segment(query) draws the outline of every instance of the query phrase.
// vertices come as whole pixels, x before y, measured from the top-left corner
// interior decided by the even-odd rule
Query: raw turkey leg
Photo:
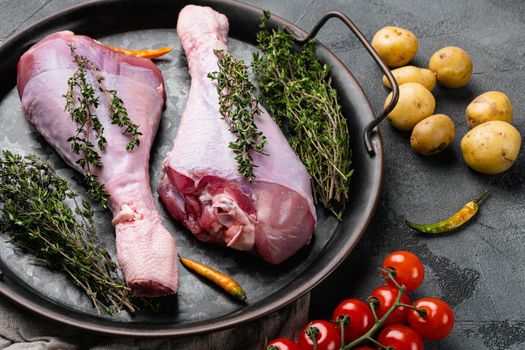
[[[101,70],[107,89],[115,89],[122,100],[131,120],[140,126],[140,144],[131,151],[124,150],[129,137],[122,134],[123,128],[111,124],[111,120],[107,97],[97,89],[100,105],[95,112],[104,127],[104,134],[108,142],[105,151],[99,151],[104,167],[91,170],[104,185],[110,197],[109,204],[114,217],[112,222],[116,231],[116,246],[119,265],[124,274],[127,284],[137,296],[157,296],[176,293],[178,285],[177,253],[174,240],[162,224],[152,196],[149,178],[149,158],[150,150],[160,119],[161,113],[166,97],[161,73],[150,60],[131,57],[107,48],[87,37],[64,31],[48,36],[29,49],[21,58],[18,65],[18,90],[26,117],[35,128],[56,150],[67,163],[81,173],[85,172],[76,162],[79,156],[74,154],[67,139],[75,134],[77,126],[64,109],[66,101],[63,96],[68,89],[67,82],[77,68],[68,45],[73,45],[78,54],[85,56]],[[94,144],[95,135],[91,134],[90,139]],[[90,81],[95,81],[92,75]]]
[[[176,29],[186,54],[192,80],[188,98],[172,149],[164,161],[164,176],[158,189],[161,199],[172,216],[183,223],[198,239],[223,244],[238,250],[254,252],[270,263],[277,264],[288,258],[309,242],[317,219],[310,189],[310,180],[305,168],[288,144],[280,130],[265,110],[256,117],[256,123],[268,140],[264,150],[268,155],[253,154],[255,169],[255,184],[250,184],[238,173],[233,151],[227,145],[235,139],[219,112],[219,103],[215,84],[207,76],[208,72],[218,71],[217,58],[213,53],[214,49],[227,49],[228,22],[226,17],[210,8],[188,5],[180,12]]]

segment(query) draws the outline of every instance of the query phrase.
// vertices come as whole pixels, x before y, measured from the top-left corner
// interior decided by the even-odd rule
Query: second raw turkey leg
[[[219,243],[238,250],[253,252],[272,264],[280,263],[292,255],[309,242],[315,225],[316,215],[310,188],[310,180],[305,168],[299,160],[276,124],[264,109],[255,118],[258,127],[264,134],[268,141],[263,151],[269,155],[253,154],[255,169],[255,184],[250,184],[238,172],[234,153],[228,146],[235,138],[219,111],[219,103],[216,84],[207,77],[208,73],[219,70],[213,49],[227,50],[228,21],[225,16],[207,7],[188,5],[180,12],[177,25],[177,31],[188,60],[189,69],[192,80],[188,98],[172,149],[164,161],[164,175],[158,190],[162,200],[173,217],[183,223],[199,240]]]

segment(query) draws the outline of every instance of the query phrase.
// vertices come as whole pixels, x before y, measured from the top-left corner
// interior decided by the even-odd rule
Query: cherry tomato
[[[323,320],[314,320],[309,323],[302,329],[300,333],[298,342],[302,350],[307,350],[314,349],[314,344],[310,338],[306,333],[308,328],[316,328],[318,331],[318,335],[316,336],[317,344],[316,350],[338,350],[340,347],[341,339],[339,329],[335,325],[330,322]]]
[[[357,348],[353,349],[355,350],[375,350],[374,348],[368,347],[359,347]]]
[[[385,314],[394,304],[399,292],[400,291],[396,288],[388,285],[384,285],[377,288],[372,292],[371,296],[377,298],[379,304],[376,309],[376,313],[379,318],[382,318]],[[406,324],[409,310],[405,307],[398,307],[386,320],[384,324],[386,326],[394,324]],[[404,304],[412,304],[409,298],[405,293],[401,298],[400,302]]]
[[[410,327],[414,329],[423,339],[436,340],[442,339],[448,336],[453,328],[455,320],[453,311],[447,303],[439,299],[433,298],[424,298],[415,302],[414,304],[418,309],[422,309],[426,311],[426,316],[422,317],[416,310],[409,310],[408,320]]]
[[[393,325],[387,327],[382,330],[377,339],[377,341],[386,347],[391,347],[397,350],[424,350],[424,344],[422,339],[418,333],[411,328],[403,325]]]
[[[350,323],[345,326],[344,333],[345,343],[349,343],[363,335],[369,330],[371,329],[374,324],[374,318],[369,305],[358,299],[345,299],[335,309],[333,313],[332,320],[337,321],[339,316],[346,315],[350,317]]]
[[[382,267],[384,269],[393,269],[396,271],[395,278],[398,283],[405,286],[407,293],[416,290],[422,283],[424,279],[424,274],[425,274],[423,265],[420,259],[415,254],[405,251],[395,251],[387,256],[384,261]],[[389,285],[395,286],[392,280],[386,278],[386,274],[384,274],[385,279]]]
[[[276,338],[268,343],[266,349],[267,350],[301,350],[300,346],[292,340],[284,338]]]

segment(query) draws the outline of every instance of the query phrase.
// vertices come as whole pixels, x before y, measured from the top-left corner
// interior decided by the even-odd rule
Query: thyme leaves
[[[0,230],[9,235],[11,242],[21,249],[34,255],[49,268],[62,272],[69,276],[73,282],[85,292],[99,313],[102,309],[111,315],[125,309],[133,312],[136,308],[131,299],[131,292],[118,273],[117,267],[108,252],[99,245],[94,227],[93,212],[88,201],[82,200],[80,204],[76,194],[65,179],[59,176],[51,166],[34,155],[24,157],[5,150],[0,158]]]
[[[264,12],[257,37],[258,48],[262,51],[262,55],[253,54],[252,66],[263,97],[263,101],[269,113],[288,134],[289,143],[304,164],[312,179],[315,201],[319,201],[340,220],[348,198],[349,183],[353,172],[351,168],[351,154],[347,122],[342,114],[341,107],[338,102],[336,90],[331,86],[330,67],[320,62],[317,58],[314,45],[312,41],[297,49],[292,37],[281,29],[270,29],[268,23],[270,12]]]
[[[217,82],[217,90],[219,97],[220,113],[226,121],[231,131],[237,138],[235,142],[230,142],[229,146],[235,154],[235,159],[238,165],[238,171],[242,175],[252,184],[255,179],[253,172],[255,166],[252,159],[251,151],[264,154],[264,147],[267,141],[262,132],[258,130],[254,119],[260,112],[259,99],[256,95],[256,89],[249,79],[248,70],[243,61],[235,58],[225,50],[213,50],[218,59],[219,71],[207,74],[209,78]]]
[[[77,53],[75,46],[71,44],[70,49],[73,60],[77,66],[76,70],[67,82],[68,88],[63,96],[66,100],[65,109],[70,115],[72,120],[77,124],[76,134],[66,140],[70,142],[72,152],[80,156],[76,162],[85,172],[85,181],[87,185],[89,194],[100,203],[102,207],[107,208],[109,195],[108,195],[103,184],[98,181],[93,168],[102,168],[103,164],[98,150],[103,152],[107,145],[107,140],[104,135],[104,128],[95,112],[101,103],[97,91],[103,94],[108,103],[111,116],[111,124],[124,128],[123,134],[129,136],[130,140],[125,147],[128,152],[141,143],[139,138],[142,134],[139,130],[139,125],[132,122],[122,100],[114,89],[108,89],[105,84],[105,79],[100,69],[90,60],[86,57]],[[92,74],[98,86],[96,89],[88,77]],[[96,140],[91,139],[92,130]]]

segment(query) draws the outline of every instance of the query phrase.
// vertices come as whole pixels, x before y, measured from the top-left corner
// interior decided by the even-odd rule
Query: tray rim
[[[332,258],[331,262],[318,271],[308,282],[295,289],[293,293],[286,293],[283,297],[244,314],[230,318],[231,314],[223,315],[229,317],[213,324],[203,323],[176,328],[160,329],[141,329],[118,326],[126,322],[115,321],[111,326],[97,324],[79,319],[43,306],[29,297],[17,292],[16,288],[21,288],[25,294],[35,294],[46,302],[68,309],[66,305],[56,303],[49,300],[30,287],[23,285],[12,287],[4,282],[4,273],[0,270],[0,294],[21,307],[48,319],[84,330],[101,334],[117,336],[130,336],[144,338],[173,337],[192,335],[215,332],[257,320],[288,305],[303,296],[317,286],[337,268],[351,252],[366,230],[372,218],[380,197],[383,180],[384,166],[384,155],[383,143],[379,127],[377,127],[374,136],[374,145],[377,153],[373,156],[379,163],[375,178],[371,181],[375,190],[370,204],[366,207],[365,216],[360,219],[354,229],[358,234],[354,235],[347,243],[347,249],[342,249]],[[99,7],[114,3],[125,2],[122,0],[91,0],[84,3],[71,6],[43,18],[8,37],[4,43],[0,44],[0,53],[27,37],[34,36],[33,32],[37,32],[41,29],[67,15],[73,15],[77,12],[93,7]],[[373,117],[373,111],[367,95],[348,67],[326,46],[317,40],[316,45],[328,53],[333,61],[344,71],[353,82],[366,102],[365,108],[369,110]],[[262,13],[263,9],[234,0],[214,0],[215,3],[236,7],[243,11]],[[271,22],[283,28],[287,27],[292,28],[294,32],[306,35],[305,31],[293,23],[272,13]],[[108,320],[100,318],[100,322]]]

